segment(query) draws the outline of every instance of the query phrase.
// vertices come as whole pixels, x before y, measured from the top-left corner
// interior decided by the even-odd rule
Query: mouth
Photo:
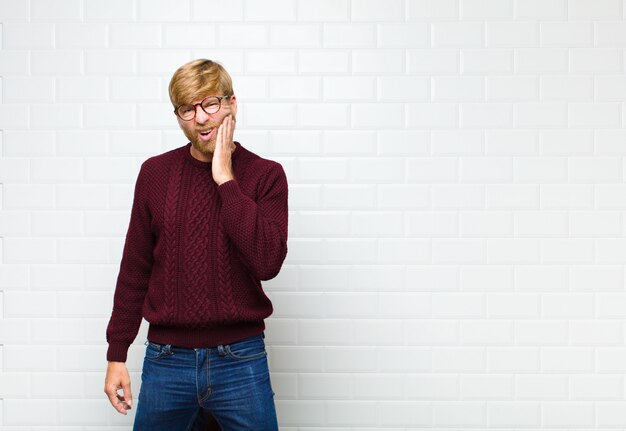
[[[210,129],[199,131],[198,132],[199,135],[201,140],[207,141],[213,137],[214,132],[214,128],[210,128]]]

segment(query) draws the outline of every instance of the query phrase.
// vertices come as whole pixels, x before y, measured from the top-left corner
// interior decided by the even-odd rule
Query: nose
[[[209,116],[199,104],[198,106],[196,106],[195,118],[195,122],[199,124],[203,124],[207,122],[208,121],[210,117]]]

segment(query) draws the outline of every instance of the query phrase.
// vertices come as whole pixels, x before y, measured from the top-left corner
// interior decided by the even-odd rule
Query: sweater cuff
[[[216,188],[220,196],[222,203],[226,205],[236,201],[240,199],[243,194],[236,180],[233,179],[223,183]]]
[[[107,361],[126,362],[127,358],[127,352],[130,344],[122,343],[116,343],[114,342],[109,344],[107,352]]]

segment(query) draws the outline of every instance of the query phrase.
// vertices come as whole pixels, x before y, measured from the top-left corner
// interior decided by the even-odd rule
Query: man
[[[264,293],[260,282],[277,276],[287,253],[288,190],[285,172],[280,164],[260,157],[233,140],[237,107],[231,77],[219,63],[201,58],[185,64],[174,73],[169,85],[169,93],[178,123],[189,141],[186,145],[146,160],[142,165],[136,182],[132,210],[115,291],[112,314],[106,332],[108,344],[105,392],[113,406],[122,414],[132,407],[130,380],[125,364],[128,348],[135,338],[143,317],[150,323],[134,430],[189,430],[196,419],[209,410],[223,430],[278,430],[263,336],[264,319],[272,313],[271,302]]]

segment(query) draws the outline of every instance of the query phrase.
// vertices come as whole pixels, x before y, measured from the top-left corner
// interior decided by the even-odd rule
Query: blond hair
[[[206,59],[196,59],[185,64],[176,70],[171,79],[169,85],[169,94],[171,102],[175,108],[183,104],[191,102],[209,95],[219,95],[230,96],[234,94],[230,75],[220,63]]]

